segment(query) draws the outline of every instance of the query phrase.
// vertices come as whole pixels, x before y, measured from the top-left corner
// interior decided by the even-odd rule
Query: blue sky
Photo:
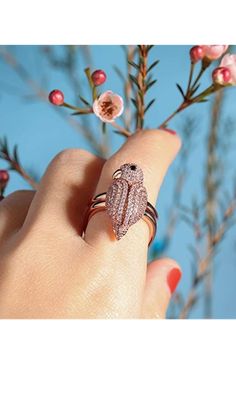
[[[0,59],[0,136],[6,135],[11,146],[18,144],[21,161],[24,166],[41,176],[50,160],[61,150],[70,147],[81,147],[92,150],[84,138],[57,115],[51,105],[32,97],[32,92],[12,70]],[[157,46],[152,50],[151,58],[161,60],[156,69],[157,82],[151,93],[151,97],[157,97],[156,102],[147,115],[146,126],[157,127],[178,105],[181,98],[176,86],[176,82],[186,87],[189,69],[188,46]],[[195,105],[172,121],[170,127],[180,133],[187,116],[193,116],[196,121],[196,127],[191,145],[188,139],[184,139],[185,144],[191,148],[186,181],[184,187],[182,202],[186,205],[190,205],[194,196],[202,202],[206,143],[209,126],[209,113],[211,103]],[[236,252],[235,229],[233,227],[222,244],[214,266],[213,318],[236,318],[236,293],[235,258]],[[72,90],[70,82],[63,72],[50,67],[39,46],[12,46],[8,48],[24,66],[32,77],[48,91],[58,87],[64,91],[67,102],[73,101],[76,93]],[[112,66],[116,65],[123,71],[125,67],[124,53],[119,46],[91,46],[92,69],[103,68],[108,77],[105,87],[122,95],[122,85]],[[183,278],[178,290],[185,296],[189,291],[191,274],[190,257],[188,246],[193,240],[192,230],[181,220],[177,226],[173,239],[168,249],[168,255],[177,259],[183,268]],[[158,207],[160,218],[158,233],[156,241],[161,242],[166,227],[168,210],[172,204],[172,197],[174,181],[178,164],[178,159],[168,172],[158,199]],[[235,149],[236,133],[233,131],[229,139],[231,145],[229,151],[223,158],[226,170],[222,173],[224,188],[231,191],[235,169]],[[227,90],[223,115],[236,121],[236,87]],[[86,95],[87,86],[83,71],[89,61],[81,54],[78,60],[78,71],[83,91]],[[27,184],[16,174],[12,173],[8,193],[17,189],[28,188]],[[121,143],[121,138],[110,131],[110,144],[114,152]],[[202,299],[192,312],[191,317],[196,318],[202,317]],[[210,82],[210,70],[203,78],[202,85],[207,86]],[[97,129],[93,116],[87,116],[90,120],[94,130]],[[59,45],[55,50],[59,57],[63,50]],[[222,142],[225,134],[222,133]]]

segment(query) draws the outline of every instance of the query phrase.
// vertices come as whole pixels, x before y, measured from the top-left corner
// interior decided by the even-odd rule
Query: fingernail
[[[169,288],[171,292],[171,294],[173,294],[180,280],[182,274],[179,268],[173,268],[169,273],[167,277],[167,281]]]
[[[161,130],[165,131],[171,134],[176,135],[177,134],[176,131],[173,130],[168,128],[162,128]]]

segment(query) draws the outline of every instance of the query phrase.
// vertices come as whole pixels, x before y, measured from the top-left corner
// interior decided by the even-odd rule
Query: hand
[[[175,135],[163,130],[144,130],[129,138],[119,151],[106,161],[80,149],[68,149],[58,154],[50,164],[39,185],[37,192],[29,191],[17,191],[5,198],[0,204],[0,318],[164,318],[171,295],[181,275],[180,269],[175,261],[165,258],[147,264],[147,256],[149,233],[148,225],[142,219],[133,225],[122,239],[117,242],[111,235],[111,222],[106,212],[97,213],[90,219],[84,238],[81,237],[83,218],[88,201],[93,195],[107,190],[112,180],[112,173],[124,163],[135,162],[144,170],[144,184],[148,193],[148,201],[154,205],[166,171],[180,148],[180,139]]]

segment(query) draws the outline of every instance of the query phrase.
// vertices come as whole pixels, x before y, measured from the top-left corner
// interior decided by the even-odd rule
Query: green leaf
[[[77,111],[70,114],[71,115],[73,116],[78,115],[88,115],[91,113],[87,112],[81,111]]]
[[[148,53],[154,46],[155,45],[148,45],[147,50]]]
[[[192,245],[190,243],[187,247],[189,251],[192,255],[195,260],[196,261],[197,261],[201,258],[200,257],[198,250]]]
[[[185,214],[181,214],[180,217],[180,219],[190,226],[191,226],[192,229],[193,226],[193,222],[191,218],[190,218]]]
[[[200,86],[200,82],[191,92],[191,96],[193,96],[199,88]]]
[[[154,80],[150,82],[146,85],[146,91],[148,91],[157,81],[158,80]]]
[[[135,99],[133,98],[131,98],[131,100],[136,109],[137,109],[137,103]]]
[[[81,96],[79,95],[80,100],[87,106],[91,107],[91,104],[85,99]]]
[[[181,94],[183,98],[184,99],[185,99],[185,95],[183,90],[181,86],[177,83],[176,85]]]
[[[152,106],[156,99],[155,98],[151,100],[145,108],[144,112],[145,114],[148,110],[148,108],[149,110],[151,106]]]
[[[113,66],[114,69],[117,74],[122,81],[125,82],[126,80],[123,74],[120,69],[116,66]]]
[[[88,67],[84,69],[84,71],[88,80],[90,87],[93,88],[94,86],[91,76],[91,72],[89,67]]]
[[[129,61],[128,62],[131,66],[135,68],[139,71],[140,69],[139,65],[132,61],[127,60]]]
[[[125,45],[120,45],[121,48],[126,55],[127,53],[127,46]]]
[[[18,151],[18,147],[16,144],[13,149],[13,157],[16,162],[19,163]]]
[[[159,62],[159,60],[157,60],[153,62],[149,67],[147,71],[147,75]]]
[[[131,74],[129,74],[129,76],[131,80],[136,86],[139,90],[140,88],[137,78]]]
[[[105,134],[106,132],[106,124],[104,121],[102,124],[102,133]]]
[[[113,132],[121,136],[126,138],[125,134],[124,134],[117,130],[113,130]]]

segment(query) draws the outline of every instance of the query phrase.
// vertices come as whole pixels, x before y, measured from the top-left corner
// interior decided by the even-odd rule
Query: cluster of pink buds
[[[224,55],[228,48],[228,45],[196,45],[190,49],[190,59],[193,64],[197,63],[198,61],[202,61],[208,65],[213,61],[219,59],[223,56],[223,57],[219,66],[213,70],[212,76],[213,84],[216,85],[226,86],[229,85],[236,85],[236,54],[228,54]]]
[[[228,45],[196,45],[190,49],[190,56],[192,63],[195,63],[201,60],[205,59],[211,62],[212,61],[219,59],[226,51],[228,49]]]
[[[107,123],[114,123],[114,120],[122,114],[124,109],[123,98],[109,90],[105,92],[100,95],[95,94],[95,98],[93,98],[93,104],[91,108],[85,109],[80,109],[64,102],[64,95],[62,91],[58,89],[55,89],[49,93],[49,100],[53,105],[60,106],[64,106],[73,110],[78,111],[78,114],[94,113],[102,122]],[[107,78],[106,74],[103,70],[99,69],[88,75],[90,85],[94,93],[95,88],[104,84]]]

